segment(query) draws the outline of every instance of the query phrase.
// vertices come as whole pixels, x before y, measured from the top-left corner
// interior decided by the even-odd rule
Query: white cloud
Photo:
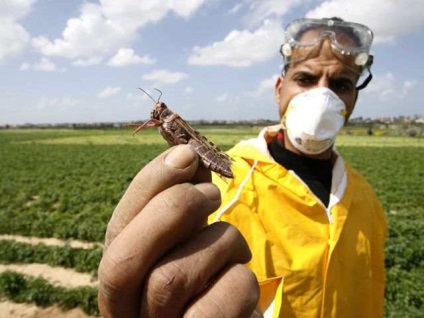
[[[207,2],[207,0],[170,0],[172,1],[168,1],[168,3],[170,10],[174,11],[177,15],[187,19],[188,18],[192,16],[201,6]]]
[[[66,70],[64,69],[59,69],[54,63],[47,59],[48,58],[43,57],[38,63],[31,64],[26,62],[21,64],[20,69],[22,71],[32,70],[44,72],[51,72],[60,71],[62,72]]]
[[[193,94],[193,90],[194,91],[192,87],[191,86],[187,86],[184,90],[184,92],[186,95],[190,95]]]
[[[23,52],[29,43],[30,39],[30,35],[22,25],[18,23],[18,20],[25,16],[31,9],[32,5],[36,0],[1,0],[0,5],[0,63],[4,62],[7,58],[15,56]]]
[[[401,99],[406,97],[417,85],[417,81],[413,80],[398,81],[392,73],[389,72],[381,75],[375,75],[368,87],[364,90],[364,94],[373,95],[377,96],[378,99],[382,101],[389,101],[395,99]]]
[[[98,95],[98,97],[104,99],[104,98],[108,98],[119,93],[121,91],[121,87],[115,87],[109,86],[102,90]]]
[[[72,107],[77,105],[81,103],[82,102],[78,99],[68,97],[56,98],[49,98],[43,97],[38,101],[36,105],[38,110],[53,108],[61,108]]]
[[[169,13],[174,13],[178,16],[185,18],[188,18],[194,14],[207,0],[170,0],[166,1],[148,0],[139,1],[137,0],[122,0],[118,1],[114,0],[100,0],[100,3],[102,14],[113,23],[121,24],[125,30],[134,30],[149,23],[155,23],[161,20]]]
[[[236,4],[229,10],[229,14],[236,14],[240,11],[241,11],[244,5],[242,2],[240,2]]]
[[[220,104],[229,105],[228,107],[234,110],[234,108],[238,108],[239,107],[235,105],[239,105],[241,99],[240,96],[225,92],[225,93],[222,94],[217,96],[214,98],[216,102]]]
[[[417,86],[418,82],[414,80],[408,80],[403,83],[402,91],[402,95],[405,96],[409,94],[409,92]]]
[[[6,20],[0,19],[0,30],[1,28],[0,37],[0,63],[4,61],[7,58],[12,57],[23,52],[29,43],[30,37],[29,33],[20,25],[10,20]]]
[[[282,1],[270,0],[245,0],[240,2],[229,11],[234,14],[244,10],[243,21],[251,26],[258,25],[265,19],[276,18],[280,19],[292,10],[301,5],[319,3],[315,8],[306,13],[306,17],[317,18],[338,16],[348,21],[352,21],[364,24],[368,26],[375,32],[375,43],[382,43],[395,41],[399,37],[419,30],[424,24],[424,13],[422,0],[358,0],[354,1],[348,0],[307,1],[303,0]]]
[[[78,59],[73,62],[72,65],[76,66],[80,66],[83,67],[88,66],[97,65],[101,63],[103,59],[100,57],[91,57],[93,58],[83,59]]]
[[[27,14],[28,14],[32,7],[32,6],[36,0],[2,0],[0,3],[0,19],[11,19],[13,20],[21,18]]]
[[[247,67],[259,62],[262,62],[271,59],[278,51],[278,46],[283,42],[283,34],[281,26],[279,22],[266,20],[260,28],[253,32],[246,30],[240,31],[234,30],[229,33],[223,41],[215,42],[208,46],[204,47],[195,47],[189,59],[189,64],[200,65],[224,65],[236,67]]]
[[[424,24],[424,13],[422,0],[407,0],[403,1],[393,0],[359,0],[355,1],[347,0],[331,0],[323,1],[314,1],[319,4],[317,7],[309,11],[305,16],[315,18],[338,16],[346,20],[362,23],[368,26],[375,32],[375,43],[391,42],[402,35],[414,32],[420,29]],[[243,19],[248,25],[257,25],[265,19],[276,18],[281,18],[295,8],[308,2],[312,4],[313,1],[308,1],[296,0],[290,1],[260,0],[244,0],[233,7],[229,12],[233,14],[240,12],[243,8],[245,13]]]
[[[29,70],[31,68],[31,64],[26,62],[24,63],[22,63],[20,67],[20,70],[23,71]]]
[[[101,7],[94,4],[88,3],[82,6],[82,12],[80,17],[69,19],[66,27],[62,34],[62,38],[51,41],[45,37],[37,37],[32,40],[33,46],[46,56],[60,56],[70,58],[89,58],[97,56],[101,54],[107,54],[113,51],[116,46],[121,46],[129,42],[133,33],[128,33],[120,26],[105,18],[101,11]]]
[[[171,72],[167,70],[159,69],[147,74],[144,74],[142,77],[143,80],[151,82],[155,85],[164,86],[162,85],[170,84],[174,84],[179,82],[187,78],[189,76],[185,73],[179,72]]]
[[[130,101],[134,101],[138,102],[142,100],[143,100],[143,95],[139,94],[128,93],[125,97],[126,99]]]
[[[228,100],[228,93],[224,93],[224,94],[217,96],[215,99],[217,102],[224,103]]]
[[[265,19],[274,18],[280,18],[286,14],[291,10],[300,4],[303,4],[308,1],[302,0],[281,1],[271,0],[249,0],[244,2],[247,7],[248,5],[248,11],[242,19],[249,25],[258,25],[262,23]]]
[[[33,69],[39,71],[49,72],[53,72],[57,70],[57,68],[55,64],[46,58],[42,58],[41,61],[33,65]]]
[[[394,0],[358,0],[354,1],[348,0],[329,0],[322,3],[316,8],[306,14],[307,17],[316,18],[338,16],[348,21],[352,21],[364,24],[370,27],[373,31],[375,35],[375,43],[391,42],[398,37],[419,30],[424,24],[424,13],[422,0],[406,0],[402,1]]]
[[[110,66],[117,67],[139,64],[151,64],[155,63],[155,59],[148,57],[150,56],[139,56],[135,53],[133,49],[127,48],[120,48],[116,54],[109,60],[107,64]]]
[[[42,36],[33,39],[32,44],[37,49],[43,54],[49,56],[60,56],[70,58],[89,58],[107,55],[117,50],[121,47],[125,47],[136,38],[138,29],[150,23],[156,23],[165,17],[168,13],[172,12],[181,17],[186,18],[190,17],[207,0],[192,0],[188,1],[176,0],[171,0],[164,2],[153,0],[146,0],[142,1],[132,0],[100,0],[99,4],[89,3],[82,4],[80,17],[74,17],[69,19],[65,28],[62,33],[62,37],[52,40]]]
[[[260,98],[265,96],[266,97],[272,96],[274,91],[275,84],[278,77],[277,75],[273,75],[272,77],[262,80],[258,85],[257,89],[251,93],[247,94],[253,97]]]

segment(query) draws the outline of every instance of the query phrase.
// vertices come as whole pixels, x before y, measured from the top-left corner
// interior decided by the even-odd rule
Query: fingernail
[[[190,151],[187,147],[183,146],[176,146],[166,155],[165,160],[165,164],[175,169],[184,169],[188,167],[192,164],[196,157],[196,155],[194,151]]]
[[[211,183],[203,183],[195,185],[196,188],[204,194],[212,201],[220,201],[221,199],[220,191],[219,190],[217,186]]]

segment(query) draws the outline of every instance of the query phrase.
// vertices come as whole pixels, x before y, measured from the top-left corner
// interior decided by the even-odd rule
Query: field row
[[[113,210],[131,180],[140,169],[167,147],[157,132],[153,130],[147,130],[134,137],[127,130],[99,131],[45,130],[39,131],[14,131],[0,132],[0,174],[2,178],[0,185],[0,235],[21,235],[27,237],[73,239],[96,243],[103,242],[106,226]],[[424,239],[424,190],[422,181],[424,177],[424,139],[366,136],[346,136],[338,139],[338,150],[351,165],[364,174],[375,189],[382,203],[389,222],[389,232],[386,250],[386,317],[419,317],[424,310],[424,249],[421,243]],[[33,245],[29,242],[16,242],[4,239],[0,241],[0,264],[37,263],[63,266],[95,275],[101,254],[101,246],[86,249],[58,246]],[[93,289],[85,290],[75,289],[71,292],[51,286],[45,281],[37,281],[18,273],[4,274],[0,274],[0,294],[16,301],[30,301],[61,304],[66,299],[92,313],[96,294]],[[205,128],[200,130],[223,149],[227,149],[238,140],[256,135],[258,128],[245,128],[235,131]],[[32,299],[33,292],[48,297],[38,288],[62,295],[60,299]]]
[[[143,130],[133,137],[130,130],[121,129],[119,130],[58,130],[28,131],[23,130],[17,131],[6,131],[0,132],[6,137],[11,134],[13,142],[28,144],[75,145],[136,145],[144,147],[146,145],[155,145],[164,146],[165,142],[156,129],[151,129]],[[424,147],[424,140],[421,138],[414,138],[403,136],[391,136],[383,134],[379,136],[370,136],[358,133],[350,134],[343,132],[336,138],[336,146],[375,147],[416,147],[420,148]],[[241,140],[256,137],[262,128],[248,126],[235,128],[203,127],[198,128],[201,133],[216,144],[228,147],[235,144]]]

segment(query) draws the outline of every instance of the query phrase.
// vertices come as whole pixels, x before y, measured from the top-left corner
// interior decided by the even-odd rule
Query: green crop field
[[[108,221],[115,206],[134,175],[148,162],[166,148],[166,144],[156,130],[146,130],[133,137],[130,130],[0,130],[0,235],[18,235],[26,237],[53,238],[101,243]],[[423,317],[424,303],[424,139],[404,137],[372,136],[358,136],[345,134],[337,139],[337,149],[351,165],[363,173],[375,189],[384,207],[389,225],[386,253],[386,317]],[[41,278],[32,277],[13,271],[5,271],[0,274],[0,298],[6,298],[16,302],[31,302],[41,306],[57,305],[65,309],[78,306],[90,314],[97,314],[96,297],[96,287],[63,288]],[[60,246],[34,245],[19,241],[0,239],[0,264],[19,264],[40,263],[69,268],[96,276],[97,266],[101,256],[101,246],[95,244],[89,248],[76,248],[69,245]],[[225,150],[238,141],[256,135],[260,129],[247,127],[204,127],[198,129]]]

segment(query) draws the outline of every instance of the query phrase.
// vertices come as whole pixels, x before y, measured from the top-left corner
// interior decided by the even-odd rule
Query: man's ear
[[[277,79],[276,83],[275,84],[275,99],[277,103],[278,105],[280,101],[280,97],[282,85],[284,81],[284,78],[280,75]]]

